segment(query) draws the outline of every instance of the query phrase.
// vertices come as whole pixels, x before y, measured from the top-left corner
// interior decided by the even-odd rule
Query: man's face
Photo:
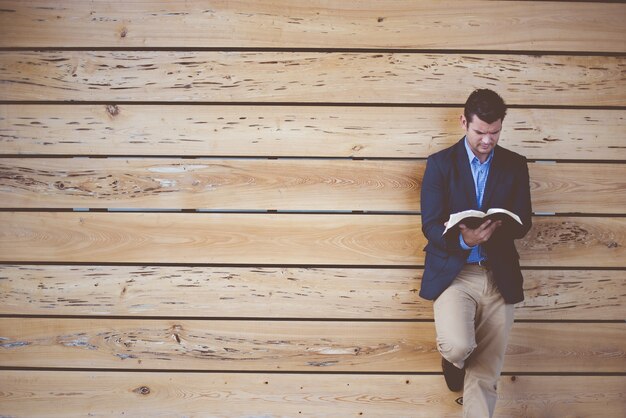
[[[500,119],[490,124],[485,122],[475,115],[472,116],[472,120],[468,121],[463,114],[461,117],[461,123],[463,128],[466,132],[466,137],[470,148],[478,159],[482,162],[486,161],[487,158],[498,142],[502,126],[502,120]]]

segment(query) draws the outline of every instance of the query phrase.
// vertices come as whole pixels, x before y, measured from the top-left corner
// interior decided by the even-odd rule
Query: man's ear
[[[463,129],[467,131],[468,126],[467,125],[467,121],[464,114],[461,114],[460,118],[460,122]]]

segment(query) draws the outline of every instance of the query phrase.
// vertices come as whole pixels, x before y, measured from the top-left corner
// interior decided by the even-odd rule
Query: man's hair
[[[475,89],[470,95],[465,103],[464,114],[468,124],[473,120],[473,116],[475,115],[483,121],[490,124],[500,119],[503,121],[506,114],[507,107],[503,99],[495,92],[489,89]]]

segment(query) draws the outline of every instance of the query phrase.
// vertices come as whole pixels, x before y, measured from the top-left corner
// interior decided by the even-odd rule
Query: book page
[[[506,215],[521,225],[523,224],[519,216],[512,212],[502,208],[491,208],[485,213],[478,210],[468,210],[451,214],[450,216],[443,234],[444,235],[451,229],[465,220],[470,221],[470,227],[475,219],[492,218],[492,217],[501,218],[498,214]]]
[[[500,213],[506,214],[512,218],[521,225],[523,224],[519,216],[514,213],[502,208],[492,208],[488,210],[486,214],[489,215]]]
[[[481,218],[487,215],[484,212],[476,210],[465,210],[467,211],[458,212],[450,215],[446,228],[443,232],[444,236],[447,231],[455,226],[459,223],[464,219],[470,217],[474,217]]]

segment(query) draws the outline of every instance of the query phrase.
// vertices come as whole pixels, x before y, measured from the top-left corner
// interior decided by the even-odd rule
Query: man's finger
[[[480,230],[484,230],[493,222],[490,220],[488,220],[483,223],[476,229]]]

